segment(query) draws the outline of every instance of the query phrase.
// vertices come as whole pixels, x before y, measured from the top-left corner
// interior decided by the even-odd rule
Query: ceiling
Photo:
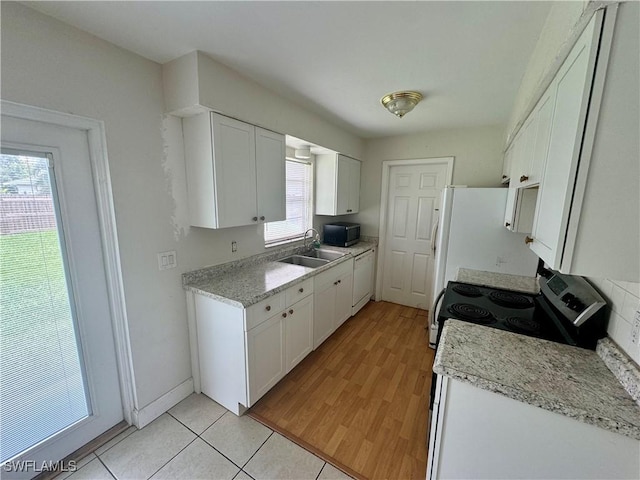
[[[156,2],[152,1],[104,2],[100,1],[66,2],[25,2],[31,7],[156,62],[163,63],[195,50],[199,50],[281,95],[358,135],[367,138],[411,133],[436,129],[506,124],[523,74],[550,8],[550,2],[497,1],[446,2],[244,2]],[[379,103],[383,95],[398,90],[418,90],[426,97],[413,111],[401,119],[387,112]]]

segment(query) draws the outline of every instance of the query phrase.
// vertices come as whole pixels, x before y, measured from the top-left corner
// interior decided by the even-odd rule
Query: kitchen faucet
[[[304,247],[310,249],[314,248],[319,249],[320,247],[319,235],[318,231],[313,228],[309,228],[304,234],[303,243]],[[307,235],[310,231],[316,233],[315,238],[311,243],[310,245],[307,245],[306,241],[307,239]]]

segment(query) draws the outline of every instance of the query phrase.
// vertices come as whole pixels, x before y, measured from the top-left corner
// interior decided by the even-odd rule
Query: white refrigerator
[[[433,246],[435,263],[433,285],[433,297],[434,305],[430,310],[430,344],[435,345],[437,311],[435,307],[438,297],[449,281],[455,280],[459,268],[464,268],[501,273],[535,277],[539,258],[525,244],[525,235],[509,231],[503,225],[508,188],[477,188],[445,187],[443,190],[437,232]]]

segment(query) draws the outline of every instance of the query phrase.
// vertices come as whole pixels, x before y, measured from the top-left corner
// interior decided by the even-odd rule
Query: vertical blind
[[[267,245],[301,237],[312,224],[312,164],[286,159],[286,220],[283,221],[264,223],[265,244]]]
[[[55,187],[45,156],[2,153],[0,159],[0,272],[0,462],[7,460],[70,425],[89,415],[89,411],[74,319],[65,271],[65,262],[55,210]]]

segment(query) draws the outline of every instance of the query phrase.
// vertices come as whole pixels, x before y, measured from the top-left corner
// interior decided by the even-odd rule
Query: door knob
[[[265,307],[266,311],[270,311],[271,310],[271,306],[269,305],[268,305]]]
[[[304,292],[304,288],[300,288],[299,291],[299,293],[303,293]]]
[[[260,219],[262,221],[266,220],[265,219],[265,216],[261,216]]]
[[[526,236],[525,239],[525,244],[528,244],[533,243],[534,239],[532,237]]]
[[[290,309],[289,312],[289,314],[293,314],[294,313],[293,309]]]
[[[252,219],[255,223],[258,219],[258,217],[253,217]]]
[[[285,318],[287,317],[287,313],[285,311],[283,314],[282,312],[282,317]]]

